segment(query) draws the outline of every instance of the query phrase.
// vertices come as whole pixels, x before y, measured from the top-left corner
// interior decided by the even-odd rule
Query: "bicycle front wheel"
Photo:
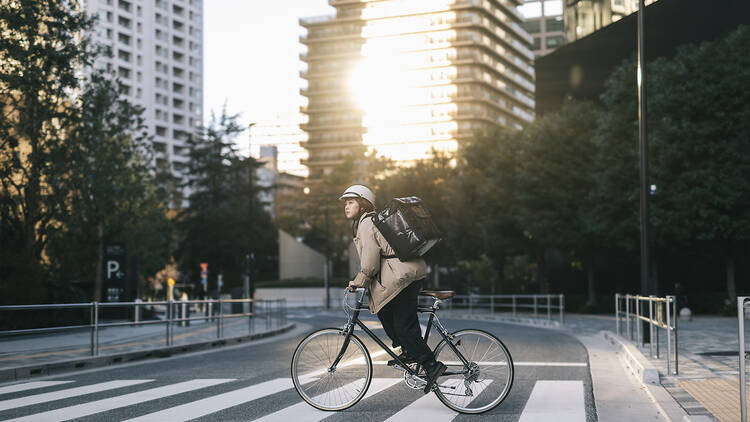
[[[506,346],[496,336],[481,330],[468,329],[455,332],[451,342],[456,350],[443,339],[435,348],[435,358],[447,366],[446,376],[440,378],[435,392],[440,401],[450,408],[461,413],[477,414],[492,410],[505,399],[511,390],[514,374],[512,358]],[[465,365],[455,350],[469,363]]]
[[[345,347],[346,334],[342,329],[329,328],[316,331],[304,338],[297,347],[292,358],[291,373],[295,388],[302,399],[315,408],[326,411],[336,411],[345,409],[354,405],[365,395],[372,378],[372,363],[367,349],[360,339],[352,333]],[[344,347],[343,355],[336,367],[332,368],[335,359]]]

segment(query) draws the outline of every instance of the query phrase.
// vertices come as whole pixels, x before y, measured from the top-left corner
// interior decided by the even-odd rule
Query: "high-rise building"
[[[313,180],[319,178],[355,149],[365,148],[404,164],[431,156],[432,150],[455,151],[463,139],[472,137],[475,132],[503,126],[518,127],[522,123],[533,119],[534,99],[533,39],[521,26],[523,19],[516,9],[521,0],[329,0],[336,9],[335,15],[300,19],[300,23],[308,32],[301,39],[308,49],[300,58],[308,64],[302,75],[308,85],[302,92],[309,102],[301,110],[308,115],[308,123],[301,126],[309,135],[305,145],[310,157],[305,162]]]
[[[563,10],[563,0],[524,0],[524,4],[519,6],[518,10],[524,18],[523,26],[526,31],[534,37],[533,46],[532,48],[536,57],[540,57],[565,44],[565,36]]]
[[[306,178],[309,170],[302,163],[308,156],[307,151],[301,146],[307,138],[306,134],[300,129],[304,116],[299,113],[280,113],[265,119],[261,119],[250,128],[250,154],[256,158],[262,157],[261,152],[262,147],[272,146],[276,148],[276,167],[278,172],[291,174]]]
[[[88,13],[99,16],[93,40],[109,47],[112,58],[103,57],[97,60],[96,65],[116,73],[121,81],[121,91],[133,103],[144,107],[144,119],[149,131],[154,137],[153,144],[156,155],[156,166],[169,165],[178,176],[186,167],[188,149],[186,143],[187,135],[202,126],[203,90],[203,0],[85,0],[85,8]]]
[[[571,42],[580,39],[638,10],[639,0],[566,0],[564,15],[566,41]],[[658,0],[646,0],[644,4],[648,5]]]

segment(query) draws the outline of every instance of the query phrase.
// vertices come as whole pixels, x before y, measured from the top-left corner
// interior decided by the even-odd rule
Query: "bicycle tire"
[[[350,341],[344,354],[335,371],[329,373],[328,368],[343,345],[345,334],[343,330],[336,328],[327,328],[313,332],[300,341],[296,348],[291,361],[291,374],[295,389],[303,400],[317,409],[327,411],[337,411],[346,409],[356,404],[366,393],[371,383],[373,368],[369,352],[363,342],[354,334],[350,336]],[[300,370],[307,371],[300,374]]]
[[[467,395],[466,375],[458,375],[447,380],[443,378],[438,380],[438,387],[434,391],[439,400],[446,406],[459,413],[474,414],[484,413],[495,408],[506,398],[512,387],[514,376],[514,370],[512,358],[508,349],[496,336],[483,330],[475,329],[463,329],[453,333],[453,344],[462,350],[464,342],[468,342],[470,347],[475,342],[469,336],[477,336],[476,344],[471,352],[459,350],[469,362],[477,364],[478,370],[478,376],[492,374],[497,374],[496,378],[484,384],[485,380],[480,381],[476,380],[470,382],[468,388],[472,386],[480,391],[475,395]],[[465,367],[443,338],[434,349],[435,358],[451,368]],[[484,352],[476,352],[480,342],[478,338],[484,338],[489,345]],[[461,392],[461,377],[463,377],[464,384],[463,388],[464,396],[450,392],[451,388]],[[455,402],[460,397],[469,398],[464,405],[460,405]],[[496,360],[489,361],[487,354],[491,358],[497,356]],[[476,401],[476,407],[467,407]],[[477,356],[482,353],[478,363]]]

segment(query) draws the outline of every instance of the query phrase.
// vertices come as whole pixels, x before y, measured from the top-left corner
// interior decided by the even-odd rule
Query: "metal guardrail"
[[[623,294],[616,293],[615,300],[616,334],[621,335],[621,326],[624,319],[627,337],[631,341],[636,341],[645,347],[645,336],[641,329],[641,320],[649,323],[649,349],[651,357],[660,358],[659,343],[659,328],[666,330],[667,338],[667,353],[666,357],[667,369],[667,374],[670,374],[671,363],[670,358],[673,362],[674,370],[672,374],[679,375],[678,347],[678,320],[676,300],[675,296],[669,295],[664,297]],[[623,300],[625,305],[624,312],[621,304]],[[635,325],[635,334],[632,329],[631,325]]]
[[[741,422],[747,422],[747,396],[746,391],[747,387],[746,362],[747,355],[746,354],[744,330],[744,322],[746,313],[750,307],[750,297],[737,297],[738,317],[738,329],[739,351],[739,384],[740,398]]]
[[[254,330],[254,318],[266,318],[266,329],[271,328],[274,320],[279,321],[279,325],[286,323],[286,299],[269,300],[257,299],[213,299],[209,300],[165,301],[147,302],[102,302],[55,304],[23,305],[12,305],[0,306],[0,311],[44,310],[61,309],[89,309],[90,313],[89,324],[0,331],[0,336],[53,333],[85,329],[91,329],[90,352],[92,356],[99,356],[99,329],[109,327],[136,326],[159,324],[165,324],[166,328],[165,337],[165,345],[169,346],[174,344],[174,324],[185,326],[191,321],[203,320],[207,322],[216,322],[216,335],[219,340],[224,337],[224,319],[248,317],[248,328],[251,334]],[[116,308],[133,307],[133,321],[113,322],[102,323],[99,319],[101,310],[105,308]],[[166,307],[164,319],[150,320],[140,320],[140,314],[143,307],[160,307]],[[244,303],[243,312],[235,313],[225,313],[226,304]],[[188,316],[191,305],[200,305],[202,315],[192,317]]]
[[[554,313],[560,324],[564,324],[564,295],[560,294],[556,295],[534,294],[518,294],[516,295],[455,295],[447,303],[447,308],[450,309],[456,308],[465,309],[471,314],[476,310],[484,310],[489,309],[490,314],[508,312],[513,316],[531,316],[535,318],[545,318],[552,321]]]

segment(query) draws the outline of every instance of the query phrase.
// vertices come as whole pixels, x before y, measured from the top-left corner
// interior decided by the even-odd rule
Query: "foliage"
[[[246,260],[247,254],[254,254],[256,268],[266,277],[277,268],[277,233],[257,194],[261,191],[255,180],[255,172],[262,165],[253,159],[239,156],[232,140],[243,131],[236,121],[236,116],[229,116],[224,112],[218,119],[214,118],[205,133],[193,135],[188,141],[190,147],[189,176],[188,188],[190,205],[179,213],[178,226],[180,236],[177,256],[184,282],[199,283],[200,262],[208,262],[209,286],[216,286],[216,275],[222,274],[226,288],[242,286],[242,277],[248,267]]]
[[[45,251],[50,238],[61,228],[60,221],[66,214],[65,204],[70,192],[68,160],[72,140],[68,135],[80,118],[77,108],[71,104],[71,94],[79,85],[80,71],[93,57],[89,39],[83,34],[92,28],[92,20],[85,15],[80,4],[75,0],[0,1],[0,113],[0,217],[1,222],[0,288],[4,301],[12,298],[17,302],[44,300],[47,257]]]

